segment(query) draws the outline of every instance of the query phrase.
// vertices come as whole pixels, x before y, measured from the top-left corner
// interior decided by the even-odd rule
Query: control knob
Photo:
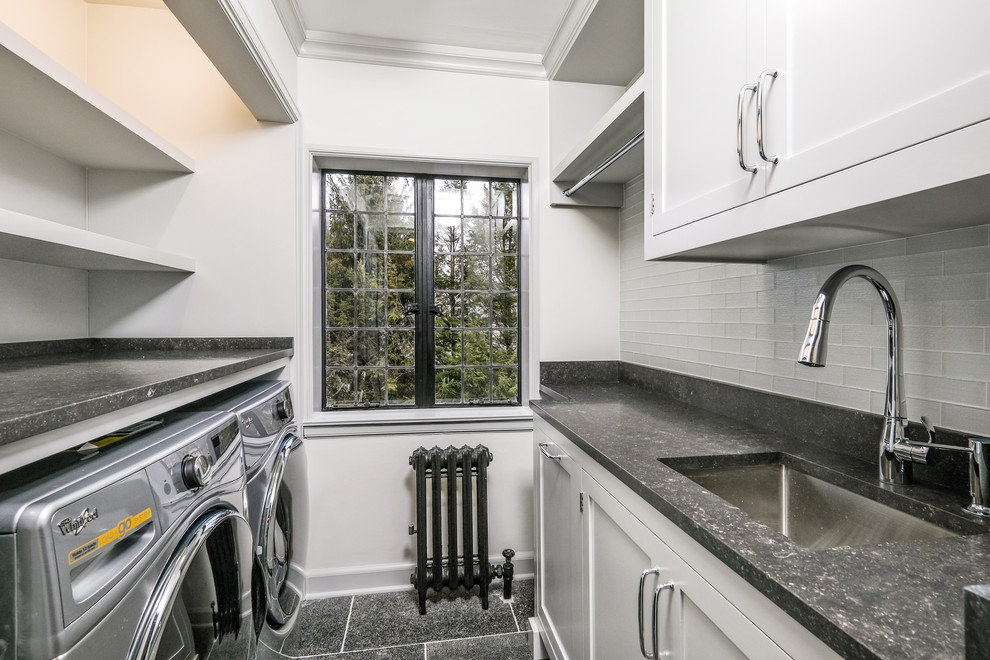
[[[181,464],[181,473],[184,484],[189,488],[199,488],[204,486],[209,482],[212,475],[210,471],[211,463],[209,458],[205,454],[194,455],[188,455],[183,458]]]
[[[275,402],[275,413],[278,419],[285,420],[291,416],[291,410],[288,400],[280,399]]]

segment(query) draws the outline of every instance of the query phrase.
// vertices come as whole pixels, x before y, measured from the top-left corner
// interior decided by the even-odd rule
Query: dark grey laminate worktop
[[[553,383],[552,398],[531,402],[534,411],[770,599],[844,657],[902,659],[962,658],[969,644],[964,637],[964,617],[986,624],[985,603],[972,594],[972,613],[964,613],[964,587],[990,581],[990,526],[955,513],[968,501],[965,494],[944,488],[919,486],[887,486],[877,490],[876,467],[856,456],[834,452],[827,445],[768,430],[720,415],[669,396],[618,382],[584,384]],[[759,523],[658,460],[691,457],[731,457],[768,452],[784,452],[845,480],[843,485],[881,499],[906,497],[907,508],[917,515],[951,525],[968,534],[948,539],[811,550],[795,545],[790,539]],[[874,452],[878,438],[864,440]],[[975,653],[990,654],[985,646]]]
[[[46,342],[29,342],[0,345],[0,446],[63,427],[291,356],[292,338],[225,338],[220,339],[88,339]]]

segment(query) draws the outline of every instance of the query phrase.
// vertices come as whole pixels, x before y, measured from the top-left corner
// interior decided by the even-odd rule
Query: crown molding
[[[297,55],[299,54],[303,45],[306,40],[306,33],[300,8],[298,4],[297,0],[273,0],[274,7],[282,23],[284,29]]]
[[[598,0],[572,0],[561,20],[542,59],[547,78],[553,80],[594,9],[597,4]]]
[[[326,32],[306,31],[306,38],[299,51],[300,56],[321,59],[412,68],[545,80],[546,75],[541,56],[537,54],[460,47],[367,37]]]

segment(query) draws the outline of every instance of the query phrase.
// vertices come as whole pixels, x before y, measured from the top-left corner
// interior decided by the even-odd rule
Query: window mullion
[[[435,315],[431,312],[435,303],[434,289],[433,230],[433,178],[416,177],[415,238],[415,273],[416,301],[420,311],[416,320],[415,363],[416,407],[432,407],[435,402],[435,346],[434,341]]]

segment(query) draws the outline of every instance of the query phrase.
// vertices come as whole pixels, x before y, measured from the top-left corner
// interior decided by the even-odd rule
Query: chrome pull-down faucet
[[[900,330],[900,319],[897,314],[897,302],[891,285],[881,274],[872,268],[861,265],[852,265],[841,268],[831,275],[822,286],[814,303],[809,329],[802,345],[798,362],[807,366],[825,367],[828,330],[832,308],[838,291],[848,280],[857,277],[867,280],[875,289],[883,302],[888,330],[887,353],[887,381],[884,414],[884,425],[879,448],[879,475],[882,482],[904,484],[911,481],[911,462],[902,460],[895,453],[895,446],[905,440],[905,419],[902,412],[905,407],[901,397],[903,389],[900,365],[901,359],[898,338]]]
[[[876,269],[861,265],[851,265],[839,269],[828,278],[821,288],[814,303],[809,328],[802,345],[798,361],[805,366],[824,367],[826,362],[827,338],[831,312],[837,292],[846,282],[855,277],[863,278],[873,286],[883,302],[888,330],[887,353],[887,380],[883,429],[879,445],[879,479],[885,483],[906,484],[910,482],[913,463],[931,463],[930,449],[969,452],[969,475],[972,503],[964,508],[969,513],[990,517],[990,438],[970,438],[968,447],[936,444],[932,442],[930,425],[924,420],[929,431],[929,443],[913,442],[906,437],[900,348],[898,338],[900,331],[900,319],[897,313],[898,303],[892,287]]]

